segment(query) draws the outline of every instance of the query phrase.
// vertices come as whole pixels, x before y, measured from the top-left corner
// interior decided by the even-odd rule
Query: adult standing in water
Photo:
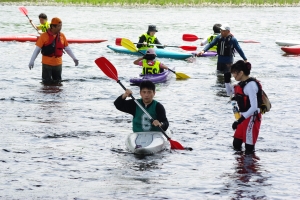
[[[133,132],[156,131],[160,132],[159,126],[166,131],[169,125],[168,119],[167,118],[165,109],[163,105],[157,101],[153,99],[155,95],[155,84],[150,81],[143,81],[140,85],[140,91],[141,99],[137,100],[143,107],[151,116],[154,120],[152,123],[148,117],[134,101],[133,99],[127,100],[125,99],[132,94],[132,91],[128,89],[120,96],[115,100],[114,104],[117,109],[123,112],[133,115],[132,126],[133,124]]]
[[[233,58],[235,50],[239,53],[239,55],[243,58],[244,62],[247,62],[247,59],[244,53],[235,37],[230,33],[230,28],[227,24],[220,26],[221,34],[219,35],[200,52],[196,55],[199,56],[203,54],[215,45],[217,45],[217,55],[218,53],[217,69],[219,72],[224,73],[230,71],[230,68],[233,63]]]
[[[40,25],[36,26],[32,21],[30,18],[29,21],[33,27],[37,30],[40,35],[47,31],[48,28],[49,30],[50,26],[50,22],[48,22],[47,15],[45,13],[41,13],[38,17],[39,17],[40,23]]]
[[[161,45],[161,44],[155,35],[156,32],[158,32],[155,25],[149,25],[148,27],[148,31],[140,36],[139,39],[137,46],[138,49],[141,50],[145,50],[149,48],[153,48],[154,46],[153,44],[159,44],[162,46],[156,46],[158,48],[164,48],[164,45]]]
[[[68,43],[64,34],[60,32],[62,27],[62,21],[56,17],[51,20],[50,28],[44,33],[39,37],[36,43],[36,47],[32,55],[31,59],[29,63],[29,67],[30,71],[34,66],[34,62],[36,58],[41,51],[42,55],[42,79],[43,83],[49,84],[54,83],[58,83],[62,80],[61,76],[62,72],[62,59],[63,51],[64,49],[73,60],[76,67],[80,61],[76,58],[68,44]]]
[[[237,102],[241,116],[237,121],[233,122],[232,127],[235,130],[233,144],[234,149],[240,151],[244,142],[245,144],[246,154],[252,154],[255,149],[255,145],[257,140],[262,119],[261,114],[265,112],[265,110],[262,106],[262,89],[260,83],[255,79],[250,77],[251,64],[248,62],[246,63],[242,60],[240,60],[231,66],[231,72],[226,72],[224,75],[225,85],[228,96],[234,94],[234,98]],[[238,81],[240,82],[233,87],[230,83],[231,73],[237,82]]]

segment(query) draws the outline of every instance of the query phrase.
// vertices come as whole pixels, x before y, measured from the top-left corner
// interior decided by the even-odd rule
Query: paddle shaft
[[[154,44],[148,44],[151,46],[156,46],[165,47],[169,47],[182,48],[182,46],[174,46],[170,45],[172,46],[168,45]],[[135,44],[142,44],[142,45],[145,43],[132,43]]]
[[[140,108],[148,117],[151,121],[152,123],[154,120],[151,116],[143,107],[133,96],[132,93],[130,96]],[[161,131],[168,140],[170,140],[170,137],[168,137],[165,131],[159,126],[159,127]],[[124,85],[119,81],[121,80],[116,81],[119,83],[122,88],[126,91],[126,89]]]

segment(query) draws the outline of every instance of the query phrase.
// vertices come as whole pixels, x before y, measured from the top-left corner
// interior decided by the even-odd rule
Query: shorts
[[[62,65],[55,66],[45,65],[47,64],[42,64],[42,79],[43,83],[49,84],[54,83],[58,83],[60,82],[62,78],[61,79],[62,69]]]
[[[251,116],[246,119],[240,124],[238,125],[234,135],[234,137],[242,140],[245,144],[254,145],[255,145],[256,142],[258,137],[262,118],[261,117],[261,113],[257,113],[259,114],[253,115]]]

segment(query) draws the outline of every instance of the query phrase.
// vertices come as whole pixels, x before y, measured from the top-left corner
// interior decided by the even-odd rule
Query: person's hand
[[[231,73],[229,72],[225,72],[224,75],[224,82],[226,83],[230,83],[231,77]]]
[[[204,46],[204,45],[201,41],[200,46]]]
[[[244,116],[241,116],[239,120],[235,121],[232,125],[232,129],[234,130],[237,129],[237,126],[242,123],[245,119]]]
[[[164,48],[168,46],[166,43],[165,45],[163,45]]]
[[[29,22],[32,23],[32,21],[33,20],[29,19]]]
[[[249,61],[245,60],[243,61],[246,63]]]
[[[147,46],[147,42],[143,42],[143,45],[146,46]]]
[[[33,68],[34,64],[34,62],[30,62],[29,65],[28,65],[30,70]]]
[[[155,126],[157,126],[161,127],[163,125],[157,120],[155,120],[151,123]]]
[[[122,95],[122,99],[126,99],[126,98],[131,96],[132,92],[130,89],[126,89],[125,93]]]
[[[260,108],[260,112],[261,114],[265,114],[265,113],[267,110],[267,106],[264,104],[262,104]]]
[[[78,66],[79,62],[79,60],[75,59],[74,60],[75,66]]]
[[[204,54],[204,51],[201,51],[197,54],[197,58],[198,57]]]

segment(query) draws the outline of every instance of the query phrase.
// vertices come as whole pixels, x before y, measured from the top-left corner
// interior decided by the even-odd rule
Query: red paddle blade
[[[195,41],[199,39],[200,39],[202,38],[198,38],[196,35],[190,34],[183,34],[182,39],[185,41],[191,41],[189,42]]]
[[[19,10],[25,15],[29,14],[28,13],[27,9],[24,7],[19,7]]]
[[[185,149],[179,142],[171,140],[170,138],[169,140],[171,147],[171,149],[185,150]]]
[[[105,74],[109,77],[117,81],[118,81],[118,73],[116,69],[109,60],[108,60],[104,57],[100,57],[95,60],[95,62],[97,65],[103,72]]]
[[[181,49],[188,51],[196,51],[197,50],[197,46],[181,46],[180,45]]]
[[[123,46],[121,44],[122,38],[116,38],[115,43],[116,45],[121,46]]]

